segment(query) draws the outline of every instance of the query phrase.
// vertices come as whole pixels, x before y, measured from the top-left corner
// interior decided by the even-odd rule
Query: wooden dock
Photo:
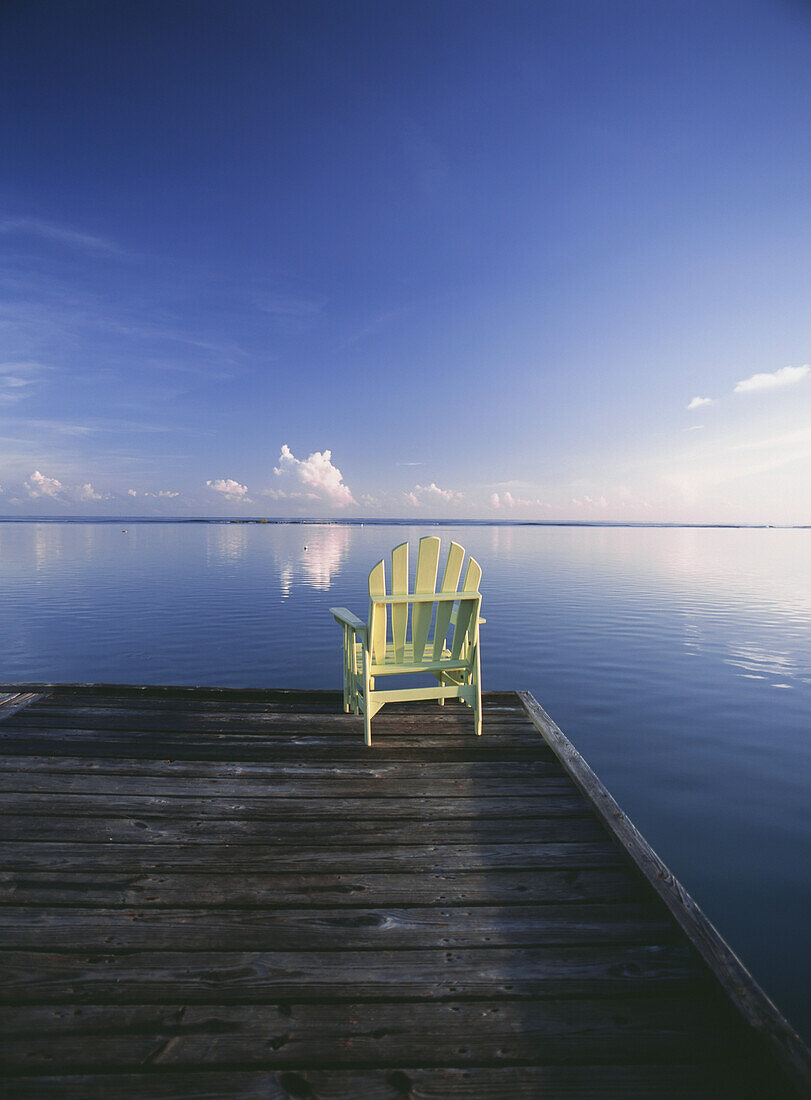
[[[483,737],[473,737],[470,711],[461,705],[388,707],[375,718],[373,748],[363,748],[360,719],[342,714],[338,693],[19,685],[0,692],[0,1056],[3,1097],[228,1098],[366,1100],[504,1100],[522,1097],[791,1097],[809,1089],[808,1052],[535,700],[524,692],[485,695]]]

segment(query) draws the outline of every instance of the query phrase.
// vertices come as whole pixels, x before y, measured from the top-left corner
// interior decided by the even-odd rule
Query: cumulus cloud
[[[508,509],[534,507],[548,507],[539,498],[528,499],[512,496],[514,495],[508,490],[501,493],[495,492],[490,495],[490,505],[495,509]]]
[[[759,373],[737,383],[734,389],[735,393],[755,392],[777,388],[795,384],[806,378],[811,370],[811,366],[806,364],[798,367],[787,366],[770,373]]]
[[[136,497],[137,495],[137,491],[133,489],[130,489],[126,492],[132,497]]]
[[[48,497],[57,498],[64,493],[64,488],[61,482],[57,479],[48,477],[44,475],[36,469],[27,482],[25,482],[25,487],[31,498]]]
[[[143,491],[143,497],[161,498],[172,499],[177,497],[180,495],[178,491],[164,490],[160,490],[156,491]]]
[[[434,481],[428,485],[415,485],[413,489],[405,493],[406,502],[415,507],[441,501],[449,503],[463,499],[464,493],[439,487]]]
[[[338,468],[332,464],[331,450],[313,452],[304,460],[295,457],[287,444],[282,444],[278,466],[274,468],[274,473],[277,477],[292,476],[307,488],[307,497],[317,500],[324,500],[338,507],[343,507],[357,502],[348,486],[343,483],[343,476]]]
[[[436,483],[432,482],[427,486],[416,485],[414,492],[418,494],[421,493],[429,496],[433,496],[448,501],[462,498],[463,494],[452,490],[445,490],[436,485]]]
[[[709,405],[714,403],[712,398],[695,396],[686,407],[689,410],[693,410],[700,407]]]
[[[79,500],[95,501],[103,499],[102,495],[95,490],[91,483],[88,482],[79,488],[78,493]]]
[[[243,485],[232,479],[207,480],[206,485],[214,491],[223,495],[227,501],[234,502],[251,503],[248,493],[247,486]]]

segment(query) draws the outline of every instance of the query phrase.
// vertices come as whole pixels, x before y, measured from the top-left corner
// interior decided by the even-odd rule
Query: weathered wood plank
[[[682,994],[691,990],[700,997],[703,971],[686,945],[600,945],[585,947],[559,947],[415,950],[411,951],[359,950],[285,952],[271,951],[205,951],[192,954],[169,951],[137,951],[118,956],[65,952],[0,950],[0,1002],[9,1005],[178,1003],[193,1004],[269,1004],[280,1000],[301,1002],[502,999],[509,1000],[556,996],[580,996]]]
[[[739,1056],[735,1041],[740,1037],[722,1026],[715,1006],[692,998],[674,996],[513,1002],[409,1003],[406,1012],[400,1005],[356,1003],[229,1006],[91,1005],[68,1011],[61,1007],[0,1007],[0,1057],[11,1072],[42,1072],[57,1063],[64,1069],[139,1069],[145,1065],[164,1068],[231,1065],[280,1067],[370,1065],[445,1065],[450,1054],[458,1067],[548,1062],[607,1063],[664,1061],[699,1062]]]
[[[164,799],[180,808],[184,799],[195,799],[203,805],[210,799],[228,799],[241,801],[282,799],[290,803],[306,800],[333,800],[349,799],[386,805],[387,812],[399,802],[421,801],[422,811],[438,809],[431,802],[456,803],[461,817],[467,802],[481,801],[486,814],[490,802],[494,811],[498,805],[562,798],[564,802],[574,796],[583,807],[586,803],[567,775],[491,778],[479,775],[444,778],[444,772],[408,778],[369,773],[360,778],[342,778],[340,774],[311,778],[301,774],[289,776],[273,774],[257,780],[252,774],[230,777],[186,775],[178,768],[171,775],[106,773],[93,770],[81,772],[21,768],[13,771],[0,771],[0,811],[11,806],[10,794],[29,794],[46,798],[62,795],[88,798],[87,811],[92,810],[94,797],[115,799],[115,806],[122,806],[122,798],[148,795],[157,800]]]
[[[334,783],[349,782],[355,785],[355,794],[360,790],[375,791],[375,783],[425,783],[426,790],[434,790],[436,784],[446,782],[475,786],[475,791],[484,790],[483,784],[494,782],[502,786],[506,783],[533,782],[537,779],[555,780],[571,789],[573,784],[557,758],[514,761],[510,758],[490,761],[389,761],[366,755],[361,761],[315,762],[301,758],[285,761],[239,761],[235,759],[212,762],[203,760],[172,760],[161,757],[140,759],[122,755],[108,759],[72,756],[63,754],[18,756],[0,754],[0,772],[27,777],[36,774],[64,775],[68,774],[113,776],[128,775],[148,782],[151,790],[153,778],[207,778],[216,783],[255,781],[293,784],[288,793],[306,782]]]
[[[608,840],[601,843],[495,844],[480,843],[334,848],[297,846],[293,851],[287,846],[221,844],[200,845],[101,844],[33,842],[5,842],[2,853],[2,867],[8,871],[72,871],[181,872],[199,870],[203,861],[208,872],[254,873],[393,872],[429,873],[456,870],[486,871],[492,869],[600,868],[626,865],[626,857]]]
[[[797,1086],[811,1093],[811,1052],[769,999],[684,888],[637,830],[583,758],[529,692],[520,692],[519,696],[540,733],[556,754],[604,824],[641,871],[700,954],[731,1002],[752,1030],[753,1039],[757,1035]]]
[[[235,732],[245,736],[278,736],[305,731],[308,735],[343,736],[356,732],[359,723],[356,716],[343,713],[254,711],[237,714],[221,713],[150,712],[121,708],[53,708],[37,707],[15,715],[14,727],[21,729],[67,729],[155,732]],[[428,727],[441,737],[470,737],[470,710],[459,706],[446,713],[443,706],[437,719],[429,710],[418,713],[388,713],[384,710],[380,719],[381,734],[392,736],[423,734]],[[488,735],[494,737],[525,736],[532,726],[521,713],[487,711]]]
[[[499,760],[507,753],[512,761],[531,761],[545,758],[546,751],[535,745],[515,745],[508,748],[471,734],[469,740],[459,739],[458,744],[439,737],[399,737],[383,738],[369,750],[357,741],[357,729],[345,739],[327,738],[318,739],[296,734],[272,740],[266,738],[219,734],[177,737],[166,734],[150,735],[133,731],[53,731],[19,730],[2,723],[0,727],[0,749],[4,754],[49,755],[69,753],[77,757],[115,757],[202,760],[276,761],[300,760],[305,754],[312,761],[444,761],[466,762]]]
[[[323,1100],[516,1100],[548,1097],[557,1100],[752,1100],[763,1100],[768,1094],[757,1075],[740,1073],[737,1067],[710,1065],[678,1065],[662,1063],[653,1065],[552,1065],[509,1067],[429,1068],[353,1069],[266,1071],[152,1072],[86,1075],[44,1076],[7,1079],[5,1096],[19,1100],[108,1100],[112,1097],[133,1100]]]
[[[355,821],[365,819],[418,819],[459,821],[508,820],[590,816],[588,807],[577,791],[573,795],[556,792],[542,796],[508,797],[503,793],[497,797],[401,797],[373,798],[332,797],[302,798],[289,796],[228,798],[210,795],[201,798],[188,795],[133,795],[116,793],[112,800],[117,814],[124,816],[169,818],[175,820],[207,818],[245,821],[294,819]],[[8,815],[31,817],[96,817],[108,815],[111,807],[111,792],[93,794],[4,792],[0,801],[0,817]]]
[[[456,843],[578,843],[597,842],[604,838],[604,829],[591,817],[546,817],[427,821],[418,819],[389,820],[385,818],[346,820],[337,814],[332,818],[294,820],[198,818],[147,816],[140,818],[107,816],[101,817],[56,816],[0,815],[0,841],[19,841],[196,845],[239,843],[243,845],[310,845],[316,842],[325,848],[369,846]]]
[[[43,693],[29,692],[4,692],[0,698],[0,722],[8,721],[12,715],[18,715],[23,710],[44,697]]]
[[[623,867],[592,869],[513,871],[493,868],[484,872],[436,871],[432,873],[300,874],[266,873],[250,875],[217,872],[129,874],[118,871],[91,873],[86,870],[75,873],[34,871],[0,872],[0,904],[41,906],[73,905],[111,907],[181,907],[193,899],[195,906],[254,907],[382,907],[487,904],[491,905],[643,900],[645,888],[639,875]]]
[[[19,684],[13,686],[13,692],[28,691],[43,694],[42,706],[58,708],[74,707],[130,708],[140,711],[176,711],[236,713],[259,710],[271,712],[342,714],[342,695],[340,691],[247,689],[166,688],[131,685],[91,685],[75,688],[51,684]],[[487,712],[523,715],[523,708],[514,691],[503,692],[487,691],[482,695],[483,705]],[[394,702],[387,705],[391,713],[408,714],[431,708],[431,704],[408,702]],[[457,700],[447,704],[452,710],[463,707]]]
[[[167,909],[35,908],[7,906],[0,909],[0,943],[6,948],[94,951],[133,950],[214,951],[234,943],[246,950],[339,950],[351,942],[354,947],[390,950],[430,947],[445,948],[526,945],[633,943],[662,944],[673,941],[674,928],[657,907],[644,903],[548,905],[544,906],[316,909]]]

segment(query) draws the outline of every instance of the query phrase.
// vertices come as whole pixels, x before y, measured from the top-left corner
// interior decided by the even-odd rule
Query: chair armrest
[[[367,626],[356,616],[345,608],[330,608],[330,612],[336,620],[342,625],[350,627],[355,633],[360,634],[365,637],[367,632]]]

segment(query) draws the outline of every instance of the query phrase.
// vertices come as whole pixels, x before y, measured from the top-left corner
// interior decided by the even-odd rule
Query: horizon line
[[[120,522],[139,523],[190,523],[280,525],[411,526],[526,526],[549,527],[623,527],[735,529],[811,529],[811,523],[722,522],[631,520],[555,520],[509,519],[503,518],[481,519],[429,518],[278,517],[190,516],[138,516],[122,515],[58,515],[0,516],[0,523],[116,523]]]

